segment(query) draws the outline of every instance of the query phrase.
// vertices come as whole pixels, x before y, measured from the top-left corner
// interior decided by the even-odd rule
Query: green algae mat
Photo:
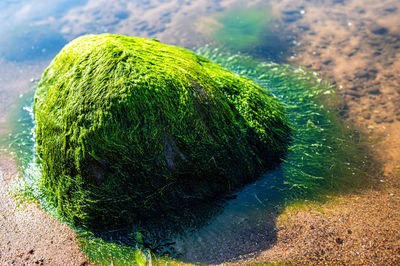
[[[185,262],[184,255],[175,254],[172,238],[173,233],[184,233],[218,212],[208,212],[203,209],[219,209],[211,203],[218,202],[229,193],[247,194],[239,188],[259,178],[268,186],[251,185],[258,193],[257,201],[266,202],[262,194],[268,195],[270,204],[281,205],[300,199],[322,199],[327,196],[361,184],[368,178],[365,172],[366,152],[360,144],[360,136],[349,130],[341,123],[336,110],[337,104],[334,86],[322,79],[315,73],[299,68],[258,61],[248,56],[231,54],[207,47],[198,50],[196,54],[183,49],[162,44],[158,41],[106,34],[84,36],[68,44],[53,61],[45,72],[36,90],[34,104],[30,95],[20,100],[25,109],[14,114],[20,117],[13,133],[8,138],[9,150],[15,152],[24,174],[15,187],[18,194],[38,200],[42,208],[68,224],[77,231],[84,251],[92,262],[99,264],[144,264],[149,261],[171,261],[171,256]],[[243,204],[240,208],[255,213],[251,206]]]
[[[132,223],[143,223],[160,213],[167,217],[161,222],[164,226],[168,219],[179,219],[187,209],[237,188],[252,181],[264,171],[270,168],[283,156],[289,141],[290,129],[282,107],[275,98],[262,91],[253,81],[235,74],[188,50],[163,44],[158,41],[117,35],[104,34],[80,37],[69,44],[59,53],[44,73],[36,91],[34,106],[37,157],[42,166],[42,177],[41,182],[56,205],[59,212],[75,225],[90,228],[120,227]]]

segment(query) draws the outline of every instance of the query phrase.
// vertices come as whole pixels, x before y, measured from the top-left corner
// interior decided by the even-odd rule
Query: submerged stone
[[[249,79],[240,76],[188,50],[163,44],[156,40],[106,34],[83,36],[66,45],[45,71],[36,91],[34,105],[37,158],[42,170],[40,181],[51,201],[55,203],[61,215],[73,224],[91,228],[120,227],[131,223],[142,224],[150,220],[179,219],[206,201],[218,198],[257,178],[262,172],[274,167],[285,153],[289,141],[290,129],[282,107],[273,96]]]

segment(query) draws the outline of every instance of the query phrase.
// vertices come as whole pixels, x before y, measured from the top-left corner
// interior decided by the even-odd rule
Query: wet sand
[[[277,220],[278,231],[276,243],[271,249],[263,251],[250,261],[240,261],[236,263],[263,263],[270,262],[312,264],[363,264],[396,265],[400,263],[400,155],[400,5],[399,1],[380,1],[350,0],[348,1],[321,1],[317,4],[310,5],[307,1],[297,1],[295,5],[289,1],[282,1],[276,4],[276,12],[282,14],[283,21],[287,13],[304,10],[304,14],[290,26],[294,32],[303,32],[292,51],[293,56],[287,60],[294,65],[300,64],[324,74],[338,84],[343,101],[342,115],[344,120],[364,132],[370,140],[370,146],[374,156],[383,166],[382,173],[376,177],[371,188],[348,195],[341,196],[325,204],[310,205],[302,208],[288,208]]]
[[[35,204],[31,203],[22,203],[22,205],[17,205],[17,201],[11,196],[10,187],[10,183],[12,179],[17,178],[19,174],[14,162],[9,158],[1,157],[0,164],[0,265],[89,265],[85,256],[77,245],[76,234],[66,225],[49,216]]]
[[[232,259],[232,264],[278,262],[285,263],[396,264],[400,262],[400,144],[400,1],[387,0],[381,1],[359,0],[293,1],[272,1],[276,15],[280,16],[288,32],[295,32],[298,36],[287,61],[294,65],[301,64],[324,74],[341,86],[340,94],[343,98],[342,116],[345,121],[358,127],[369,136],[374,157],[382,163],[384,172],[375,179],[372,188],[342,196],[324,204],[311,204],[301,208],[289,208],[278,217],[276,239],[271,240],[267,235],[261,239],[271,242],[272,247],[266,250],[256,250],[249,261],[239,257]],[[80,265],[88,262],[78,247],[75,234],[66,226],[50,217],[34,204],[26,204],[22,210],[16,208],[15,201],[8,194],[10,179],[17,175],[16,167],[10,159],[3,157],[0,161],[1,180],[0,203],[0,264],[33,264],[38,263]],[[189,17],[208,12],[218,11],[230,5],[234,1],[223,1],[217,2],[205,0],[193,3],[189,1],[174,1],[168,2],[148,1],[144,4],[134,4],[124,0],[111,4],[100,14],[96,13],[99,6],[108,4],[104,1],[90,1],[82,8],[72,9],[60,21],[65,36],[99,31],[92,22],[95,16],[109,21],[106,31],[157,38],[162,41],[188,47],[205,40],[196,31],[194,26],[188,30],[186,23]],[[115,18],[115,14],[129,18],[118,22]]]

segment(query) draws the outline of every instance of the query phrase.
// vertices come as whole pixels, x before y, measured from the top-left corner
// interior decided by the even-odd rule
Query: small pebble
[[[386,117],[377,116],[374,118],[374,122],[379,124],[383,122],[384,121]]]
[[[389,123],[393,123],[394,121],[395,120],[391,117],[386,117],[385,122]]]
[[[343,245],[343,239],[339,238],[336,238],[336,243],[341,245],[342,243]]]
[[[361,116],[365,119],[368,120],[371,118],[371,113],[369,112],[364,112],[366,111],[362,112]]]
[[[380,92],[379,88],[369,88],[371,89],[367,89],[367,93],[375,95],[377,95],[381,94],[381,90]]]

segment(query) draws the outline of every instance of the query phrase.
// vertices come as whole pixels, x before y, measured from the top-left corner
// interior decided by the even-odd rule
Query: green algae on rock
[[[36,153],[42,169],[41,183],[62,216],[75,225],[92,228],[121,226],[131,223],[141,223],[156,217],[173,220],[183,216],[188,211],[204,201],[216,198],[254,180],[264,171],[271,168],[281,159],[287,148],[290,136],[290,128],[283,109],[276,99],[249,79],[239,76],[201,56],[184,49],[163,44],[158,41],[109,34],[83,36],[66,45],[45,71],[36,91],[34,105],[36,144]]]

